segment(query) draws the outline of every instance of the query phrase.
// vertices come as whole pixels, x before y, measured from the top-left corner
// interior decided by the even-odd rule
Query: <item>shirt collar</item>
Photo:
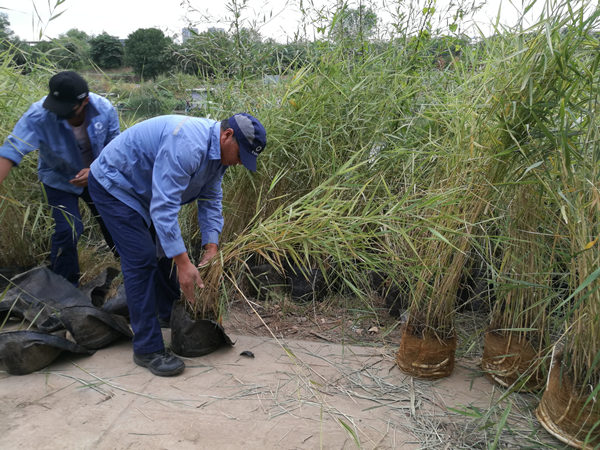
[[[100,114],[91,95],[90,94],[88,103],[86,107],[86,120],[90,120],[91,118],[99,115]]]
[[[208,151],[208,158],[211,160],[221,160],[220,137],[220,122],[217,121],[211,128],[210,143]]]

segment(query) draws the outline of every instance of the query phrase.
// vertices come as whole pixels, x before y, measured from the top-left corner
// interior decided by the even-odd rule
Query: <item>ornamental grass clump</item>
[[[473,230],[484,208],[485,203],[476,197],[469,195],[467,189],[459,204],[445,205],[446,209],[441,212],[442,219],[423,230],[418,230],[416,235],[426,243],[420,247],[419,259],[421,264],[411,295],[407,318],[403,326],[400,346],[396,356],[396,361],[401,370],[408,374],[422,378],[434,379],[449,376],[452,372],[454,365],[454,356],[457,344],[454,317],[456,298],[465,267],[468,265],[468,256],[474,241]]]
[[[371,152],[375,153],[384,148],[394,152],[400,147],[404,152],[396,152],[398,159],[388,158],[386,167],[375,162],[357,169],[368,177],[371,170],[384,170],[391,175],[387,180],[392,191],[407,167],[406,161],[412,148],[405,138],[407,125],[411,119],[407,114],[412,98],[420,87],[409,76],[403,77],[402,64],[389,52],[369,54],[366,60],[353,63],[341,57],[311,63],[301,68],[287,71],[282,75],[279,83],[267,89],[258,90],[255,82],[245,82],[236,97],[244,101],[237,108],[248,109],[258,103],[262,105],[259,116],[268,131],[268,148],[261,156],[258,173],[251,175],[232,171],[224,176],[224,209],[232,220],[226,220],[223,233],[226,238],[248,225],[251,220],[268,218],[279,206],[290,204],[327,180],[349,160],[368,160]],[[228,112],[218,117],[227,117]]]
[[[560,204],[563,193],[555,187],[557,137],[560,126],[556,120],[565,110],[565,88],[579,90],[583,87],[581,75],[586,72],[569,65],[571,56],[582,55],[581,40],[589,23],[583,23],[585,4],[579,9],[566,2],[549,5],[548,17],[541,16],[538,23],[526,30],[518,29],[513,33],[500,34],[486,46],[487,56],[496,69],[487,89],[489,96],[487,117],[496,129],[490,136],[497,166],[491,179],[500,194],[498,211],[506,210],[507,223],[497,243],[502,252],[495,284],[497,301],[486,338],[483,367],[499,384],[510,385],[517,382],[518,388],[537,388],[543,378],[543,359],[550,344],[550,328],[548,310],[557,295],[554,290],[552,273],[564,265],[560,238],[562,231],[556,224],[553,205]],[[573,107],[568,114],[581,108],[573,97]]]
[[[577,10],[567,3],[561,14],[555,14],[548,21],[546,40],[548,44],[544,67],[553,82],[547,89],[546,105],[553,108],[554,113],[536,121],[534,126],[544,135],[545,151],[549,156],[544,162],[548,169],[548,182],[544,183],[547,194],[552,197],[560,214],[566,252],[562,262],[568,269],[570,295],[553,310],[562,322],[561,337],[554,347],[551,367],[542,399],[536,413],[543,426],[557,438],[575,447],[594,448],[600,445],[600,295],[599,274],[600,254],[598,243],[600,216],[600,150],[599,117],[597,111],[599,96],[598,69],[600,65],[600,57],[597,51],[600,44],[596,32],[600,19],[600,10],[586,11],[585,4]]]
[[[594,178],[580,179],[573,194],[568,196],[571,203],[568,214],[567,235],[571,242],[570,282],[572,287],[576,287],[560,306],[567,309],[562,338],[555,346],[550,371],[544,393],[536,413],[543,426],[553,435],[569,445],[580,448],[595,448],[600,445],[600,251],[598,243],[600,216],[600,185],[597,180],[600,174],[598,168],[600,151],[598,145],[594,144],[592,161],[588,166]],[[599,137],[595,132],[595,140]]]
[[[406,133],[415,147],[415,174],[412,179],[413,191],[423,207],[419,221],[411,235],[419,264],[411,269],[410,292],[410,303],[396,360],[400,368],[407,373],[424,378],[438,378],[447,376],[452,372],[456,345],[456,331],[454,327],[454,316],[456,299],[464,273],[472,263],[469,256],[478,244],[481,233],[485,233],[483,222],[489,221],[490,204],[493,204],[494,189],[490,181],[494,173],[486,136],[489,132],[482,122],[484,93],[482,78],[468,63],[473,54],[464,54],[465,61],[456,60],[444,83],[439,83],[440,74],[423,74],[421,81],[427,88],[421,90],[415,106],[416,112]]]
[[[552,277],[556,256],[553,252],[553,242],[556,238],[543,232],[543,226],[547,219],[543,201],[536,184],[516,185],[514,197],[508,206],[506,231],[502,233],[502,255],[495,286],[496,301],[491,316],[491,323],[485,335],[482,368],[494,381],[505,387],[518,383],[517,389],[538,389],[541,385],[544,373],[541,364],[550,344],[548,317],[547,313],[552,295]]]
[[[266,219],[252,221],[250,225],[222,247],[219,259],[210,264],[203,273],[205,289],[201,290],[194,306],[196,314],[218,311],[221,303],[230,295],[244,295],[242,282],[247,261],[257,255],[281,273],[286,265],[293,265],[305,274],[316,267],[321,273],[327,285],[334,280],[341,280],[343,289],[364,302],[366,309],[372,310],[369,300],[369,272],[385,270],[388,275],[400,273],[402,268],[413,262],[399,257],[397,253],[390,251],[390,246],[408,248],[404,238],[418,208],[409,201],[390,194],[379,173],[366,178],[360,168],[366,163],[354,164],[350,161],[325,182],[287,206],[280,206]]]

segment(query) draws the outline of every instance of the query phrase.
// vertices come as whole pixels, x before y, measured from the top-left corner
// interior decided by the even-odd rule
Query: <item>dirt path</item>
[[[247,306],[239,305],[232,310],[224,327],[236,345],[203,357],[186,359],[186,370],[180,377],[159,378],[132,363],[131,342],[123,341],[87,357],[64,355],[45,370],[24,376],[11,376],[0,371],[0,448],[130,449],[267,448],[452,448],[485,447],[495,439],[496,426],[506,406],[489,408],[503,393],[478,371],[476,359],[460,358],[452,376],[435,382],[418,381],[404,375],[396,366],[394,358],[397,347],[393,329],[383,337],[381,331],[369,333],[370,323],[351,325],[335,314],[309,317],[289,311],[279,315],[280,309],[264,310],[262,320]],[[545,437],[532,417],[531,397],[517,396],[509,401],[511,427],[497,436],[503,447],[522,447]],[[373,341],[370,346],[349,345],[352,340]],[[252,351],[254,358],[239,355],[244,350]],[[268,323],[276,338],[264,327],[263,320]],[[170,330],[164,330],[165,341],[170,341]]]
[[[174,378],[159,378],[132,364],[130,344],[126,342],[99,351],[91,357],[64,357],[44,371],[24,376],[0,375],[0,445],[4,448],[97,448],[319,448],[352,448],[358,442],[365,448],[417,448],[419,439],[410,432],[410,416],[421,410],[442,413],[446,408],[472,403],[485,407],[490,394],[490,384],[479,376],[471,386],[457,380],[469,379],[469,369],[459,368],[453,378],[437,384],[431,389],[431,398],[426,400],[418,393],[419,389],[395,368],[389,349],[359,347],[303,341],[278,342],[267,338],[232,335],[236,345],[204,357],[186,359],[187,368],[182,376]],[[239,356],[242,350],[252,350],[254,358]]]

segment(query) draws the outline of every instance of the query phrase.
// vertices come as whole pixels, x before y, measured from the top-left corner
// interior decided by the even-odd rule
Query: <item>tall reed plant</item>
[[[26,267],[34,265],[44,258],[49,248],[49,239],[51,231],[51,220],[44,204],[42,189],[37,180],[37,158],[33,155],[24,159],[18,167],[14,168],[0,187],[0,226],[2,237],[0,241],[0,267]],[[17,121],[33,102],[38,100],[47,92],[47,81],[52,73],[52,68],[36,65],[34,70],[26,76],[22,74],[21,67],[16,65],[11,50],[7,49],[0,56],[0,136],[5,137],[11,132]]]

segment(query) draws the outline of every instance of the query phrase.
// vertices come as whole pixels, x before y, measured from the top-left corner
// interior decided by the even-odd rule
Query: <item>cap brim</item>
[[[43,107],[48,110],[56,114],[57,116],[62,117],[67,116],[73,109],[78,103],[66,102],[58,102],[55,98],[51,96],[47,96],[43,103]]]
[[[249,170],[252,172],[255,172],[257,168],[257,157],[253,155],[246,150],[241,146],[240,147],[240,153],[239,151],[241,161],[244,166]]]

